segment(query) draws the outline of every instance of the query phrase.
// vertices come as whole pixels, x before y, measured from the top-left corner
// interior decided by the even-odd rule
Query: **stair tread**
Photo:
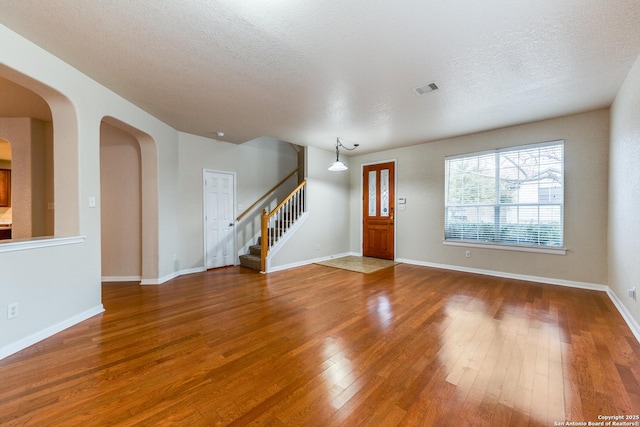
[[[261,260],[260,256],[252,254],[242,254],[244,255],[240,255],[239,259],[240,261],[240,265],[249,268],[260,271],[261,265]]]
[[[249,253],[241,255],[239,257],[241,265],[253,269],[260,270],[261,266],[261,258],[262,252],[261,241],[262,239],[260,235],[257,240],[257,244],[249,246]],[[291,227],[299,218],[303,213],[298,214],[293,214],[289,217],[278,220],[275,227],[270,227],[269,234],[270,245],[275,244]]]

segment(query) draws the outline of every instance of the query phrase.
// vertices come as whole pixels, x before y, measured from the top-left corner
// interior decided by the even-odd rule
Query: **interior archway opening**
[[[113,117],[104,117],[100,126],[101,247],[102,277],[103,281],[143,281],[147,279],[154,280],[158,275],[157,165],[155,141],[147,134]]]
[[[3,95],[3,101],[0,105],[0,240],[35,238],[55,235],[54,144],[52,111],[46,100],[30,89],[7,78],[0,77],[0,91]]]

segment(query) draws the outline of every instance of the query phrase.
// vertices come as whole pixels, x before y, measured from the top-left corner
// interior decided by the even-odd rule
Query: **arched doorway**
[[[102,281],[155,281],[158,276],[158,229],[157,166],[155,141],[147,134],[131,126],[112,117],[106,117],[101,121],[100,134],[101,202],[102,268]]]
[[[101,261],[103,281],[140,281],[142,276],[142,241],[140,148],[136,137],[103,121],[100,127],[100,198],[101,220]]]
[[[54,235],[54,158],[52,113],[47,102],[39,95],[27,88],[6,78],[0,77],[0,91],[3,95],[3,101],[0,105],[0,176],[0,191],[3,195],[0,205],[0,226],[3,238],[24,239]]]

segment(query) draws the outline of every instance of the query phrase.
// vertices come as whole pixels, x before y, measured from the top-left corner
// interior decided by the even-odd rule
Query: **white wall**
[[[396,258],[466,269],[484,270],[599,285],[607,283],[607,197],[609,125],[609,110],[591,112],[423,144],[411,147],[355,157],[351,161],[351,200],[350,247],[353,252],[361,252],[360,202],[361,164],[397,158],[397,186],[396,197],[407,197],[406,210],[396,211]],[[444,210],[444,156],[552,140],[565,139],[565,245],[568,250],[566,255],[558,255],[471,248],[471,258],[465,258],[466,247],[443,246]]]
[[[637,170],[640,102],[640,65],[636,64],[612,108],[611,209],[607,210],[609,167],[609,110],[603,110],[351,158],[349,172],[336,174],[326,170],[333,159],[333,151],[307,148],[309,219],[285,247],[272,258],[272,269],[361,250],[360,221],[360,177],[362,164],[397,158],[397,197],[407,197],[407,210],[397,212],[397,257],[421,262],[551,278],[584,283],[610,284],[636,318],[640,319],[637,300],[622,299],[626,287],[640,283],[637,259],[639,226],[632,213],[639,209],[640,174]],[[265,188],[289,172],[298,159],[292,149],[292,159],[279,148],[270,151],[259,146],[242,147],[180,133],[13,32],[0,25],[0,75],[22,85],[43,97],[51,107],[54,126],[55,190],[56,194],[55,236],[82,236],[70,242],[59,240],[57,245],[34,249],[18,243],[0,244],[0,313],[12,302],[20,303],[20,316],[10,320],[0,315],[0,358],[101,310],[101,207],[89,208],[89,197],[100,199],[100,125],[104,117],[110,117],[140,131],[146,142],[141,144],[142,171],[153,171],[153,179],[143,179],[143,279],[160,283],[182,270],[202,266],[202,168],[237,171],[239,193],[237,203],[247,207]],[[471,258],[464,258],[465,248],[443,247],[444,159],[446,155],[564,138],[566,153],[565,243],[569,253],[565,256],[473,249]],[[261,167],[254,156],[274,159],[267,167]],[[607,252],[607,225],[612,229]],[[173,254],[179,254],[179,264],[174,263]],[[607,254],[611,257],[607,275]]]
[[[173,270],[171,254],[180,237],[175,226],[178,221],[178,201],[177,132],[45,51],[5,27],[0,25],[0,75],[35,92],[47,101],[51,108],[54,134],[55,214],[55,236],[83,236],[68,243],[61,239],[45,242],[56,245],[33,249],[24,242],[0,243],[0,312],[4,313],[8,304],[19,302],[19,316],[10,320],[0,315],[0,358],[18,350],[63,328],[101,311],[100,207],[90,208],[88,202],[90,196],[100,199],[100,173],[99,150],[100,124],[103,117],[110,116],[129,124],[152,137],[157,147],[157,156],[153,161],[158,172],[156,181],[146,184],[156,188],[159,195],[157,214],[158,218],[154,249],[147,254],[155,261],[151,270],[156,278],[170,275]]]
[[[312,147],[307,147],[307,200],[309,216],[302,226],[291,238],[284,247],[275,254],[271,261],[271,270],[304,263],[337,255],[346,254],[349,250],[349,225],[350,221],[349,196],[349,172],[332,172],[327,170],[330,164],[335,161],[335,152],[322,150]],[[345,156],[340,158],[348,165],[354,164]]]
[[[180,168],[180,222],[176,226],[180,231],[182,243],[178,258],[179,270],[204,269],[203,192],[203,169],[231,172],[236,172],[236,216],[248,209],[254,202],[293,171],[298,166],[298,153],[290,144],[267,138],[263,138],[240,145],[217,141],[212,139],[181,133],[179,146]],[[236,225],[237,239],[236,245],[238,250],[256,234],[260,231],[260,221],[252,221],[252,216],[249,214]],[[289,191],[297,185],[295,176],[287,183],[292,185]],[[253,211],[258,214],[262,211],[258,208]]]
[[[133,136],[140,143],[142,216],[142,281],[146,284],[160,284],[193,267],[202,267],[202,168],[229,170],[238,172],[238,204],[243,205],[240,212],[297,166],[297,153],[289,144],[263,139],[239,146],[179,133],[168,126],[5,27],[0,26],[0,75],[40,95],[50,106],[54,125],[55,239],[48,241],[46,247],[32,248],[33,241],[0,243],[0,310],[6,310],[7,305],[16,302],[20,304],[20,316],[9,320],[0,315],[0,359],[62,329],[102,311],[101,292],[100,126],[103,120]],[[89,197],[96,197],[97,207],[89,207]],[[60,236],[74,236],[70,241]]]
[[[640,221],[638,217],[640,209],[640,57],[628,75],[611,108],[611,130],[609,202],[609,285],[638,324],[640,324],[640,255]],[[627,296],[627,290],[635,287],[637,291],[635,300]]]

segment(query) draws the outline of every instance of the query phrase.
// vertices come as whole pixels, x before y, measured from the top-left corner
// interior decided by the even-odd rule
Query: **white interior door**
[[[204,175],[205,235],[205,263],[207,269],[221,267],[235,264],[234,204],[235,178],[233,173],[206,171],[205,169]]]

